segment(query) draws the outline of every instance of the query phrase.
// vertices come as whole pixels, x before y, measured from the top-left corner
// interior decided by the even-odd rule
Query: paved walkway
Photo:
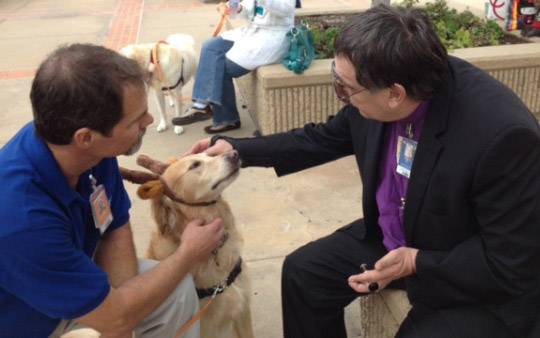
[[[128,43],[156,41],[172,33],[187,33],[193,35],[199,49],[202,42],[210,36],[218,19],[214,4],[205,4],[198,0],[0,0],[0,101],[3,105],[0,115],[0,147],[24,124],[32,118],[28,96],[33,75],[41,60],[59,44],[78,42],[100,43],[116,50]],[[280,270],[283,256],[309,241],[330,233],[336,228],[361,216],[361,187],[353,160],[348,158],[326,166],[277,179],[272,169],[244,169],[239,179],[225,192],[245,240],[244,257],[248,263],[253,281],[253,317],[256,336],[262,338],[281,338],[280,291]],[[205,136],[202,130],[204,122],[187,127],[184,135],[178,136],[169,130],[159,134],[154,127],[149,128],[141,152],[163,159],[183,153],[193,142]],[[143,255],[153,226],[148,202],[139,200],[135,194],[136,186],[127,183],[128,190],[133,197],[132,220],[138,252]],[[368,7],[368,0],[302,0],[305,9],[319,8]],[[230,133],[231,136],[245,137],[253,134],[254,126],[244,110],[242,114],[242,129]],[[348,311],[350,337],[357,337],[358,306],[354,303]],[[120,157],[121,166],[136,168],[133,157]],[[188,84],[183,92],[188,101],[192,84]]]

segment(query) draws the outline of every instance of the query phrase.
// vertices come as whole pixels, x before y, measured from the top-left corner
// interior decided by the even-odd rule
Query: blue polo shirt
[[[130,201],[124,188],[115,158],[105,159],[80,177],[77,191],[71,188],[46,144],[36,133],[32,122],[21,129],[0,151],[0,337],[46,338],[55,328],[61,319],[71,319],[79,317],[95,309],[107,297],[110,287],[106,273],[91,260],[101,233],[94,226],[89,199],[92,190],[89,174],[93,175],[106,189],[114,219],[107,232],[126,224],[129,218]]]

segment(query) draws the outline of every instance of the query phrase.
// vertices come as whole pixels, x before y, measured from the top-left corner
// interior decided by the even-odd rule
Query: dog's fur
[[[152,212],[158,228],[152,235],[147,254],[149,258],[161,260],[172,254],[179,247],[181,235],[187,223],[195,219],[202,219],[207,223],[218,217],[222,219],[226,235],[221,247],[206,262],[199,264],[191,271],[197,288],[202,289],[211,288],[225,281],[237,262],[241,255],[242,238],[234,223],[233,215],[228,205],[221,197],[221,192],[238,177],[239,165],[238,155],[235,151],[227,154],[213,157],[203,154],[190,155],[174,161],[169,165],[144,157],[139,157],[139,163],[154,172],[160,179],[148,180],[148,177],[138,182],[148,181],[138,189],[139,196],[144,199],[152,199]],[[201,320],[201,338],[252,338],[253,336],[249,303],[250,293],[249,282],[244,261],[241,273],[231,285],[222,293],[216,296]],[[193,206],[176,202],[167,196],[167,187],[179,198],[189,203],[195,203],[215,201],[215,203],[205,206]],[[201,309],[210,298],[201,298]],[[138,181],[127,177],[124,169],[123,177],[134,182]]]
[[[158,53],[159,63],[163,74],[164,82],[162,82],[155,65],[151,61],[152,50],[157,45],[154,43],[134,44],[123,47],[120,51],[121,54],[138,62],[141,67],[148,72],[147,84],[152,96],[154,97],[159,114],[160,120],[157,127],[157,132],[162,132],[168,128],[167,115],[167,106],[173,104],[176,117],[180,116],[182,111],[182,86],[190,80],[196,72],[197,64],[197,60],[194,45],[194,40],[190,35],[184,34],[176,34],[166,37],[167,44],[160,43],[158,46]],[[175,85],[182,75],[184,79],[184,83],[173,89],[167,92],[162,90],[163,87],[171,87]],[[181,134],[184,129],[180,126],[175,126],[173,131],[177,134]],[[170,98],[166,101],[166,97],[170,92]]]

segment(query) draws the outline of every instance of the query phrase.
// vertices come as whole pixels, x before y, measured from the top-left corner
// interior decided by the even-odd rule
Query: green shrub
[[[504,42],[505,34],[501,27],[494,21],[482,19],[476,16],[471,12],[467,10],[459,13],[454,9],[450,9],[447,4],[446,0],[435,0],[422,6],[418,6],[419,0],[403,0],[399,6],[409,8],[414,6],[424,10],[430,19],[434,24],[436,30],[443,44],[450,50],[462,48],[492,45],[498,45]],[[335,17],[324,18],[321,16],[301,19],[309,25],[310,29],[313,33],[316,52],[319,59],[334,57],[334,42],[336,37],[339,33],[340,22],[346,21],[345,15],[339,18]]]
[[[492,45],[499,45],[504,41],[505,34],[501,27],[494,21],[482,19],[476,16],[471,12],[467,10],[458,13],[457,10],[449,8],[445,0],[436,0],[432,3],[427,3],[423,6],[419,7],[423,10],[434,24],[439,37],[445,46],[450,50],[460,48],[474,47]],[[404,0],[400,5],[404,7],[409,8],[418,4],[419,0]]]
[[[314,27],[309,29],[313,32],[315,48],[318,59],[331,58],[334,56],[335,49],[334,46],[335,39],[339,32],[339,27],[333,26],[325,29],[320,27]]]

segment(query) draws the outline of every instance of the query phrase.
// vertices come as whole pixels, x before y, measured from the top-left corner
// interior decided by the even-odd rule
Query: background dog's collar
[[[160,64],[158,52],[157,48],[158,48],[159,44],[169,44],[165,41],[161,40],[156,43],[156,44],[150,51],[150,63],[155,65],[158,70],[159,75],[162,82],[164,82],[164,77]],[[176,88],[180,85],[184,85],[185,81],[184,80],[183,68],[184,64],[184,60],[182,57],[181,69],[181,73],[179,78],[177,82],[172,86],[166,87],[162,87],[161,90],[164,91],[168,91]]]
[[[183,72],[184,60],[182,57],[181,72],[181,73],[179,78],[175,85],[168,87],[162,87],[161,89],[162,91],[166,91],[171,90],[177,88],[180,84],[184,85],[184,77]]]
[[[200,299],[210,296],[219,294],[223,292],[226,288],[232,284],[241,272],[242,259],[240,256],[233,269],[228,276],[225,283],[219,284],[214,286],[210,288],[202,289],[197,288],[196,290],[199,298]]]

